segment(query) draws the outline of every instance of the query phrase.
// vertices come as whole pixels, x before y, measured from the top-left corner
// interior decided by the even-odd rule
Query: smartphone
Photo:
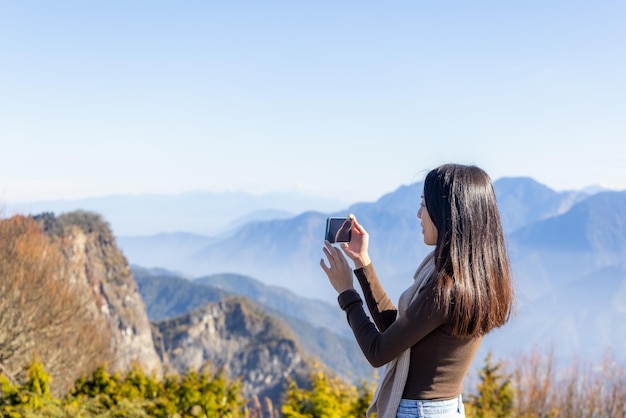
[[[349,218],[345,218],[331,217],[327,219],[326,228],[325,239],[331,243],[350,242],[351,236],[352,220]]]

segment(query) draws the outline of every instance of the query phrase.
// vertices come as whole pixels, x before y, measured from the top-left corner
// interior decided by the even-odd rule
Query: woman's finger
[[[355,230],[357,233],[357,234],[362,236],[366,234],[366,232],[364,228],[359,224],[356,224],[355,226]]]
[[[333,270],[342,270],[347,268],[348,264],[347,260],[340,249],[329,244],[326,244],[324,248],[322,249],[328,260],[328,265],[324,264],[322,268],[327,267],[323,271],[329,272]]]
[[[354,214],[349,214],[348,217],[352,222],[352,225],[353,231],[358,224],[358,223]]]
[[[345,265],[347,263],[345,257],[338,247],[331,247],[332,249],[333,257],[337,264],[341,265]]]
[[[320,265],[324,272],[326,272],[328,274],[330,271],[330,267],[326,265],[324,259],[320,259]]]

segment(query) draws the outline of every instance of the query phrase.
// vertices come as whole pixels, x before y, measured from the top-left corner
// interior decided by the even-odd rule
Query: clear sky
[[[293,190],[350,201],[373,200],[403,184],[421,180],[426,171],[444,162],[476,163],[495,178],[527,175],[557,190],[597,185],[626,190],[626,2],[622,1],[240,1],[0,1],[0,202],[77,198],[122,193],[173,193],[196,190],[265,192]]]

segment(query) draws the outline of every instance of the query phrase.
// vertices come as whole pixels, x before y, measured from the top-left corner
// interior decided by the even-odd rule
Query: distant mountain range
[[[626,306],[623,301],[626,294],[626,197],[625,191],[577,191],[557,192],[529,178],[505,178],[494,182],[513,266],[518,298],[518,314],[507,326],[487,337],[482,351],[491,350],[503,356],[534,347],[556,346],[556,353],[567,361],[574,354],[599,357],[605,349],[611,348],[624,360],[626,341]],[[322,300],[334,306],[336,296],[319,266],[325,220],[327,216],[354,213],[370,233],[372,258],[390,296],[395,300],[408,284],[419,261],[431,248],[422,245],[416,213],[422,183],[401,187],[373,202],[358,203],[334,212],[305,212],[289,218],[248,223],[224,237],[194,237],[184,234],[118,238],[120,245],[132,264],[150,267],[159,266],[191,279],[209,275],[234,274],[251,277],[268,286],[287,289],[300,298]],[[306,320],[313,323],[318,314],[311,312]]]
[[[395,298],[405,288],[421,258],[431,249],[422,243],[416,211],[423,183],[416,184],[403,186],[372,203],[358,203],[336,212],[305,212],[289,218],[248,223],[228,235],[219,237],[205,237],[183,233],[128,237],[118,237],[118,243],[133,264],[149,267],[163,267],[189,279],[209,274],[234,273],[256,278],[265,283],[289,289],[299,295],[330,301],[335,295],[319,266],[326,217],[354,213],[369,232],[371,254],[380,276],[386,279],[388,292]],[[564,215],[575,205],[591,196],[583,192],[556,192],[528,178],[503,178],[495,183],[505,229],[513,250],[517,244],[515,239],[522,230],[544,220]]]

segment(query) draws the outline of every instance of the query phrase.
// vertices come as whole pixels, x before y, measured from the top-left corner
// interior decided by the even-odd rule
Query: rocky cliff
[[[200,369],[208,364],[216,369],[223,369],[229,378],[242,378],[244,396],[250,399],[253,394],[261,399],[268,397],[277,406],[290,378],[301,386],[307,381],[312,369],[312,363],[298,346],[296,339],[286,325],[277,319],[268,315],[259,307],[250,301],[240,297],[229,297],[219,302],[210,304],[182,316],[154,323],[155,344],[165,366],[182,373],[189,369]]]
[[[66,275],[69,280],[88,286],[91,301],[87,301],[97,315],[107,323],[111,332],[112,369],[122,371],[128,370],[133,361],[139,363],[145,371],[161,374],[162,364],[153,344],[150,323],[147,316],[146,308],[131,273],[127,260],[116,245],[115,238],[107,223],[99,215],[89,212],[77,211],[55,217],[49,213],[36,217],[46,232],[54,239],[60,240],[65,254],[69,262]]]

